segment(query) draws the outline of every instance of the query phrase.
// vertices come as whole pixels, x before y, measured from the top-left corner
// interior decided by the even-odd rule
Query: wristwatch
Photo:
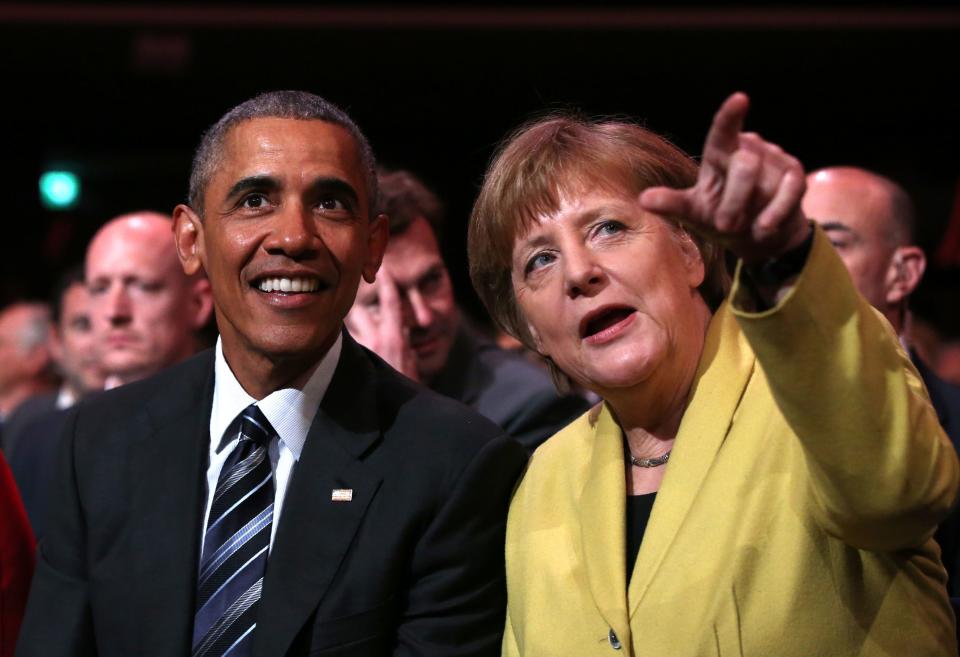
[[[777,257],[754,263],[748,264],[744,263],[742,270],[756,287],[763,289],[777,288],[787,281],[801,273],[811,250],[815,232],[812,228],[804,241],[795,247]]]

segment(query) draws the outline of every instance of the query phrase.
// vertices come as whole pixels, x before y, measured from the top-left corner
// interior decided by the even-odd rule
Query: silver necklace
[[[657,467],[665,464],[668,462],[672,449],[660,456],[651,458],[638,458],[628,451],[630,463],[634,466],[644,468],[648,468]]]

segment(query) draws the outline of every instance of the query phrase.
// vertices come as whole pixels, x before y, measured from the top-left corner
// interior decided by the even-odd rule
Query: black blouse
[[[655,500],[656,492],[647,494],[627,496],[626,510],[627,576],[627,583],[630,581],[636,560]]]

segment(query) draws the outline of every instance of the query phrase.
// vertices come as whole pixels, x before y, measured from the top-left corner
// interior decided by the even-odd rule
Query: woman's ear
[[[689,283],[692,289],[699,288],[704,281],[705,277],[705,264],[700,250],[696,242],[688,231],[682,228],[678,228],[676,232],[676,236],[683,260]]]

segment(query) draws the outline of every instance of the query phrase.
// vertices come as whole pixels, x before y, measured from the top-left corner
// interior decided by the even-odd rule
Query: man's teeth
[[[319,280],[310,278],[268,278],[260,281],[258,286],[259,290],[266,292],[315,292],[319,287]]]

